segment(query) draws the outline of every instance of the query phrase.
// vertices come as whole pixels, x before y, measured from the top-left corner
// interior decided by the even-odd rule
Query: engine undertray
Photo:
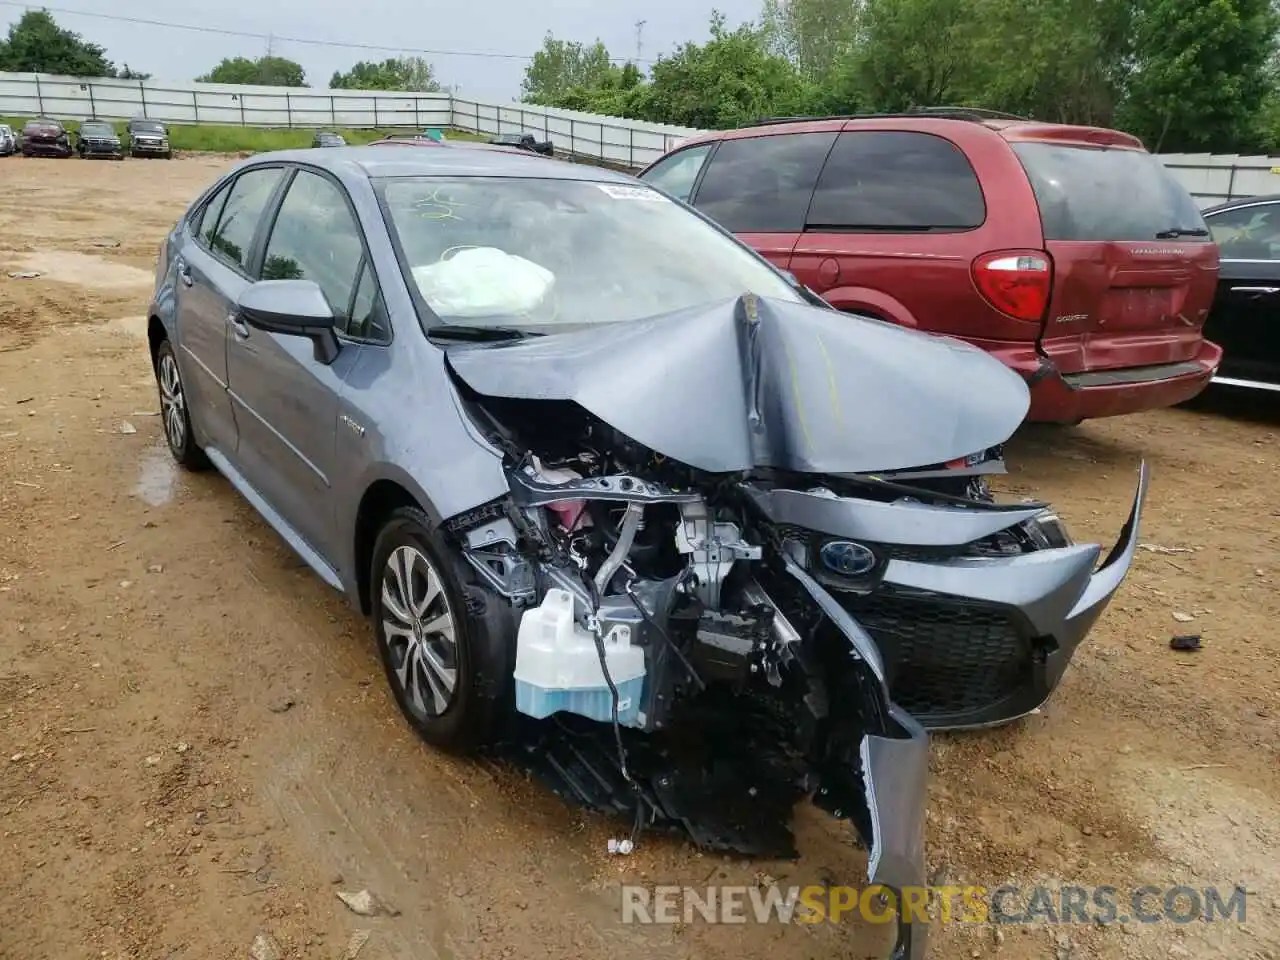
[[[817,782],[807,763],[780,748],[776,737],[771,742],[746,734],[754,725],[738,713],[732,723],[684,723],[677,728],[680,735],[642,734],[626,729],[621,730],[630,782],[623,776],[613,726],[562,714],[542,721],[519,715],[509,736],[490,750],[495,759],[506,761],[540,782],[564,800],[598,812],[632,819],[638,829],[684,833],[695,845],[708,850],[769,859],[793,859],[798,856],[791,827],[793,806],[814,791]]]

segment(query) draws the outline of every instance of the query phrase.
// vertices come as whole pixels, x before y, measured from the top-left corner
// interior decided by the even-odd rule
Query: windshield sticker
[[[635,200],[655,202],[667,202],[667,198],[657,191],[650,188],[626,185],[597,183],[597,187],[614,199],[625,200]]]

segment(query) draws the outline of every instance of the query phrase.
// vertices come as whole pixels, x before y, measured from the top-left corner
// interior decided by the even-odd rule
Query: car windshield
[[[135,122],[130,125],[132,131],[137,133],[158,134],[162,134],[164,130],[163,126],[157,122]]]
[[[61,130],[61,125],[56,121],[44,119],[36,119],[28,122],[25,126],[24,130],[31,131],[35,131],[44,129]]]
[[[565,328],[632,320],[669,313],[751,293],[781,300],[804,301],[797,290],[747,248],[655,190],[639,184],[552,179],[475,177],[462,179],[396,178],[380,180],[377,186],[403,255],[403,267],[427,306],[443,324]]]
[[[81,125],[80,130],[83,135],[103,137],[106,136],[114,136],[114,130],[110,125],[102,123],[85,123]]]

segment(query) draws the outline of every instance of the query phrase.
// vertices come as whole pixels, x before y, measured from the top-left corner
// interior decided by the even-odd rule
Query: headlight
[[[1041,549],[1050,549],[1071,546],[1074,542],[1068,533],[1062,520],[1057,514],[1049,510],[1045,510],[1027,522],[1024,528],[1029,538]]]

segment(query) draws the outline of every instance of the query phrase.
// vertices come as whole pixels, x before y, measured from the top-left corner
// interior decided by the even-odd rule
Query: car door
[[[719,144],[697,183],[691,203],[781,269],[790,269],[791,254],[804,229],[805,217],[819,173],[837,135],[836,131],[775,134],[724,140]]]
[[[1215,382],[1280,390],[1280,202],[1261,202],[1208,213],[1205,219],[1220,249],[1219,287],[1204,330],[1204,337],[1220,345],[1225,352]]]
[[[239,434],[237,458],[246,479],[263,495],[286,523],[327,561],[339,555],[333,532],[334,509],[330,493],[335,470],[335,440],[343,382],[358,360],[360,349],[355,340],[378,339],[379,331],[364,326],[377,293],[375,276],[367,269],[364,237],[345,189],[329,175],[307,167],[295,170],[275,212],[263,244],[258,275],[263,280],[306,279],[318,283],[335,315],[335,331],[344,345],[333,364],[317,361],[310,339],[252,328],[238,318],[232,321],[228,350],[228,377]]]
[[[247,271],[255,235],[269,200],[282,181],[283,166],[253,167],[233,178],[213,194],[189,224],[174,264],[179,353],[192,419],[207,446],[212,446],[234,462],[238,428],[228,392],[227,347],[229,319],[233,305],[250,282]]]

